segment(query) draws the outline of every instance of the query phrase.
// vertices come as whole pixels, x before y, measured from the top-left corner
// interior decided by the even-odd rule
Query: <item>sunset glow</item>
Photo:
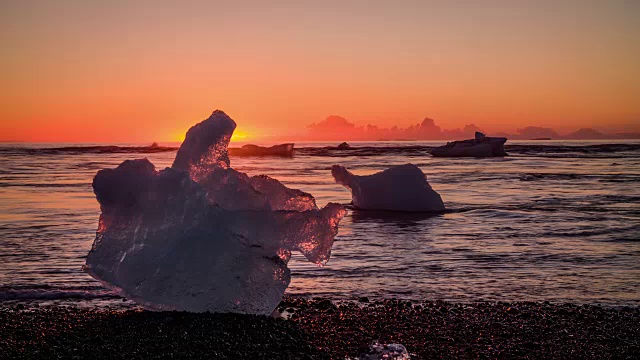
[[[551,2],[473,1],[327,2],[285,1],[276,3],[256,1],[179,3],[142,1],[88,2],[4,1],[1,6],[3,56],[0,60],[2,76],[0,110],[0,141],[62,141],[119,142],[178,141],[178,129],[187,129],[194,118],[205,119],[213,109],[223,109],[242,125],[257,130],[261,137],[294,138],[308,134],[307,126],[334,113],[359,126],[408,127],[430,116],[444,129],[460,128],[472,123],[489,132],[512,132],[529,125],[553,128],[563,133],[587,126],[609,132],[640,131],[640,42],[640,3],[625,1],[577,1]]]
[[[171,359],[176,358],[213,359],[633,359],[640,354],[640,42],[640,0],[0,0],[0,355],[4,359]]]
[[[245,141],[251,139],[251,137],[246,133],[240,130],[236,129],[233,134],[231,138],[231,140],[232,142],[237,141]]]

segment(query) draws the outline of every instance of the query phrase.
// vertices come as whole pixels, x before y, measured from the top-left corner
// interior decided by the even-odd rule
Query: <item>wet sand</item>
[[[413,359],[461,358],[602,359],[640,358],[640,307],[610,307],[539,303],[485,303],[411,302],[392,300],[370,302],[366,299],[350,302],[334,302],[324,299],[285,298],[278,309],[286,314],[292,313],[289,319],[247,315],[171,312],[153,312],[140,310],[86,309],[63,306],[7,305],[0,307],[0,358],[16,359],[53,358],[131,359],[170,358],[251,359],[340,359],[359,356],[373,340],[389,343],[401,343],[407,347]]]

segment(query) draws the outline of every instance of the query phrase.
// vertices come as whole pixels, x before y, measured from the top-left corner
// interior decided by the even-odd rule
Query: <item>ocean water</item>
[[[355,299],[359,297],[470,301],[542,301],[621,305],[640,305],[640,141],[577,142],[541,141],[530,142],[510,141],[506,147],[509,157],[485,159],[451,159],[430,157],[429,149],[443,142],[372,142],[352,143],[353,150],[329,149],[336,143],[297,143],[294,158],[232,157],[232,167],[251,175],[266,174],[291,187],[312,193],[321,207],[329,201],[350,204],[350,192],[333,182],[329,167],[340,163],[359,175],[372,174],[391,165],[413,163],[422,168],[433,188],[441,194],[448,212],[435,216],[420,214],[372,212],[351,209],[341,223],[330,261],[321,269],[295,254],[289,264],[293,279],[286,293],[293,295],[329,297],[333,299]],[[35,301],[46,303],[74,303],[84,306],[130,306],[81,270],[94,238],[100,209],[90,186],[96,171],[117,166],[122,160],[146,157],[160,169],[171,165],[177,145],[155,149],[128,144],[103,145],[77,144],[0,144],[0,302]]]

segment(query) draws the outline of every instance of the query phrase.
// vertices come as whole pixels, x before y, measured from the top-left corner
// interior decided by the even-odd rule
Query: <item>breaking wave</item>
[[[637,156],[640,151],[640,143],[625,144],[618,143],[580,145],[540,144],[505,144],[505,149],[511,156],[529,156],[562,158],[601,157],[630,157]],[[348,149],[339,149],[335,147],[315,147],[305,146],[295,148],[295,155],[302,156],[335,157],[353,156],[364,157],[396,155],[410,157],[429,156],[432,149],[437,146],[423,145],[409,145],[367,146],[353,146]],[[0,154],[35,155],[58,155],[91,154],[146,153],[157,153],[178,151],[178,147],[152,145],[154,146],[77,146],[44,148],[9,146],[0,147]]]

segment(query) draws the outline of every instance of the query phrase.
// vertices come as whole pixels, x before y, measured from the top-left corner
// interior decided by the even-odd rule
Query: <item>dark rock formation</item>
[[[340,150],[346,150],[350,149],[350,145],[346,142],[344,142],[339,145],[338,145],[337,149]]]

